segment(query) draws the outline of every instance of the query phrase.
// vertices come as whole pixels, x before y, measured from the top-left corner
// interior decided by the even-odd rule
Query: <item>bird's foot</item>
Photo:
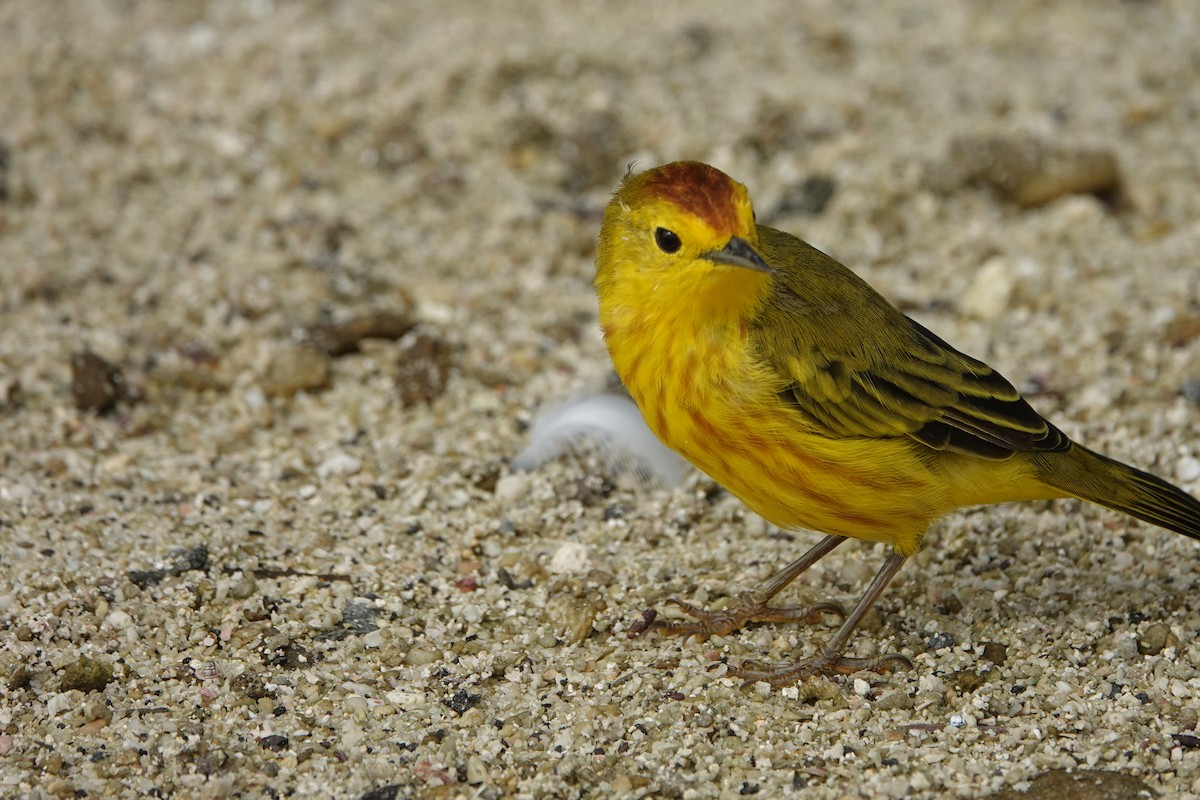
[[[745,592],[733,608],[723,611],[711,611],[674,598],[666,602],[679,607],[692,621],[669,621],[657,620],[639,627],[638,633],[650,627],[666,635],[684,636],[685,640],[692,637],[702,642],[715,635],[724,635],[732,632],[751,622],[761,622],[810,624],[819,620],[823,615],[832,614],[843,620],[846,614],[840,605],[830,602],[818,603],[808,607],[775,607],[767,604],[767,600],[760,592]]]
[[[777,688],[782,688],[820,674],[850,674],[864,670],[882,672],[902,668],[911,669],[913,665],[909,659],[902,654],[896,653],[867,658],[846,657],[832,652],[825,652],[818,656],[793,662],[769,663],[750,660],[730,669],[730,675],[743,679],[743,687],[762,680]]]

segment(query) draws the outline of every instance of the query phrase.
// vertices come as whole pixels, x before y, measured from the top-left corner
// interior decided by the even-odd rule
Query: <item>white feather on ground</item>
[[[594,451],[616,475],[630,470],[645,479],[656,481],[667,487],[679,487],[682,483],[687,466],[681,457],[661,443],[646,425],[634,402],[625,394],[605,393],[587,396],[547,409],[534,420],[528,445],[511,461],[514,469],[531,470],[566,452]]]

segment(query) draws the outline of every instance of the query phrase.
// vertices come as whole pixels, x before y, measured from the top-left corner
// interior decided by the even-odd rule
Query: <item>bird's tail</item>
[[[1187,536],[1200,540],[1200,500],[1158,477],[1089,450],[1074,443],[1070,450],[1060,453],[1039,454],[1040,458],[1035,458],[1039,480],[1074,497],[1092,502]]]

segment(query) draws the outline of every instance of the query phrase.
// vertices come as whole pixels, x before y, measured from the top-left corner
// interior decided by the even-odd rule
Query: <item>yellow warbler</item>
[[[894,551],[828,644],[813,659],[780,665],[746,662],[734,674],[780,686],[818,672],[876,668],[908,661],[900,655],[863,660],[843,655],[854,629],[908,557],[917,552],[929,523],[961,506],[1064,497],[1082,498],[1200,540],[1200,502],[1163,480],[1076,445],[1030,407],[1010,383],[987,365],[958,351],[895,308],[842,264],[790,234],[756,224],[747,188],[711,166],[695,162],[678,162],[626,177],[605,211],[597,253],[595,281],[603,333],[614,367],[656,435],[769,521],[785,529],[809,528],[828,536],[727,613],[708,612],[675,600],[694,620],[658,625],[667,632],[703,638],[755,621],[800,620],[832,608],[826,605],[806,610],[768,606],[775,594],[848,537],[888,543]]]

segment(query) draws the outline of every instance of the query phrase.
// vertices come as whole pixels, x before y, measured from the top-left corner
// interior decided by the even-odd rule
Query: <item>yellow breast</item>
[[[902,552],[915,552],[928,523],[952,508],[943,488],[910,440],[833,439],[805,429],[801,420],[777,395],[779,381],[753,352],[744,328],[698,327],[677,319],[675,325],[657,325],[653,336],[635,326],[607,329],[606,338],[616,369],[655,435],[769,521],[784,528],[803,528],[889,543]]]

